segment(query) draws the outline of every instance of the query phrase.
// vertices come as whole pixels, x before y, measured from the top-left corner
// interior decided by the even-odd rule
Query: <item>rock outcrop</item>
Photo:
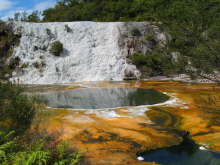
[[[147,22],[132,22],[128,23],[118,22],[111,23],[85,22],[73,22],[51,23],[36,23],[14,22],[14,28],[16,33],[21,33],[20,44],[14,49],[13,58],[18,57],[20,58],[20,66],[13,73],[11,81],[15,83],[30,84],[43,84],[66,83],[81,81],[94,81],[111,80],[138,79],[141,75],[140,71],[133,65],[129,61],[127,57],[135,53],[140,52],[146,53],[151,51],[151,46],[146,37],[149,33],[155,35],[156,41],[162,45],[166,40],[166,36],[155,27]],[[50,50],[51,44],[55,41],[60,41],[63,45],[63,53],[58,57],[50,54]]]

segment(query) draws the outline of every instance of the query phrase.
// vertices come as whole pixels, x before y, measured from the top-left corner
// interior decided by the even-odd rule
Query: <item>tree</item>
[[[27,21],[28,13],[25,11],[21,11],[23,12],[17,12],[15,13],[13,18],[9,18],[10,21]]]
[[[40,22],[41,19],[40,18],[41,13],[38,11],[34,11],[29,15],[28,16],[26,21],[31,22]]]

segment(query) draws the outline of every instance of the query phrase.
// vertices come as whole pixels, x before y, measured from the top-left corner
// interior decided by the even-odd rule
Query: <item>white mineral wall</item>
[[[21,34],[20,44],[15,48],[13,57],[19,57],[21,60],[19,68],[13,72],[13,76],[10,81],[25,84],[43,84],[66,83],[81,81],[91,81],[114,80],[123,80],[126,76],[128,74],[136,78],[140,78],[140,73],[134,65],[128,63],[127,57],[129,52],[126,39],[123,39],[123,36],[135,27],[141,30],[145,29],[148,24],[147,22],[132,23],[128,24],[120,22],[108,23],[86,22],[37,23],[15,22],[15,31]],[[49,53],[51,45],[54,41],[59,41],[64,45],[64,50],[61,56],[57,57]],[[146,51],[147,51],[147,45],[140,49]],[[161,38],[161,34],[157,36]]]

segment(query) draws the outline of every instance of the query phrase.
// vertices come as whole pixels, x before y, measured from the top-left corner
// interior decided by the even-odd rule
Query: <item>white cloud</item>
[[[0,0],[0,11],[2,11],[10,9],[13,5],[13,3],[9,0]]]
[[[41,2],[35,5],[34,10],[42,11],[46,9],[54,6],[55,4],[55,2],[53,1],[44,1],[46,2]]]

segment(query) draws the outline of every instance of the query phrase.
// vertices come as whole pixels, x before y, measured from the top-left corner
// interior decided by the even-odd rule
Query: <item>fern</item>
[[[65,152],[68,148],[68,142],[64,141],[60,143],[59,143],[56,148],[56,149],[58,153],[58,159],[64,159],[65,153]]]
[[[40,151],[36,151],[38,152],[33,152],[29,154],[28,155],[28,159],[25,165],[36,165],[34,164],[41,165],[46,165],[48,160],[49,160],[50,156],[50,153],[48,152]]]
[[[2,162],[6,161],[7,158],[6,155],[5,151],[1,150],[0,151],[0,162]]]
[[[62,161],[55,162],[54,165],[66,165],[66,161],[64,160],[60,160]]]
[[[58,156],[58,160],[53,164],[56,165],[77,165],[81,158],[81,155],[77,152],[72,153],[70,150],[69,145],[67,141],[64,141],[59,144],[58,144],[56,148]]]
[[[78,152],[76,152],[72,154],[71,155],[72,161],[71,159],[70,165],[77,165],[78,163],[81,159],[81,154]]]
[[[56,150],[52,153],[49,153],[51,152],[45,150],[45,145],[46,141],[45,139],[41,139],[35,143],[33,144],[29,144],[29,146],[25,146],[15,142],[18,142],[16,141],[10,140],[10,138],[14,133],[15,132],[10,132],[6,135],[5,133],[0,131],[0,164],[3,165],[46,165],[50,164],[57,165],[77,165],[81,158],[81,154],[77,152],[73,152],[68,146],[69,146],[68,142],[64,141],[60,143],[56,146]]]
[[[1,145],[0,146],[0,150],[5,151],[7,151],[14,148],[15,147],[15,143],[12,141],[10,141],[5,143]]]
[[[10,131],[9,133],[4,136],[4,138],[5,140],[11,138],[15,133],[15,131]]]
[[[15,133],[15,131],[11,131],[8,133],[6,133],[2,131],[0,131],[0,143],[4,143],[4,142],[9,140],[9,138],[11,138]]]
[[[23,162],[25,162],[25,158],[26,154],[25,152],[17,152],[19,153],[14,153],[10,155],[10,163],[11,161],[13,165],[22,165]]]
[[[20,152],[13,156],[13,165],[46,165],[50,157],[50,153],[49,152],[39,151],[35,151],[37,152],[32,152],[28,153],[24,152]]]

